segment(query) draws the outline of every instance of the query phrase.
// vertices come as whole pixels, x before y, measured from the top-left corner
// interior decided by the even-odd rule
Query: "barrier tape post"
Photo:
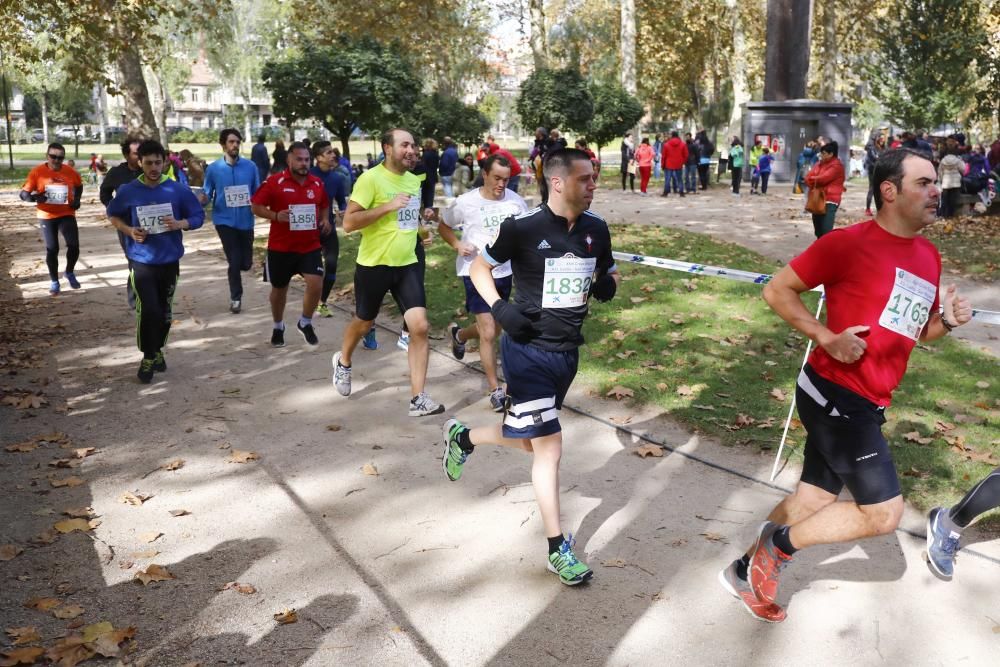
[[[776,477],[781,456],[790,426],[790,422],[796,406],[796,397],[795,384],[793,384],[792,398],[788,414],[785,422],[781,439],[769,479],[773,482]],[[802,363],[800,367],[800,373],[806,364],[811,350],[813,341],[810,339],[805,352]],[[821,293],[815,317],[819,319],[825,300],[825,294]]]

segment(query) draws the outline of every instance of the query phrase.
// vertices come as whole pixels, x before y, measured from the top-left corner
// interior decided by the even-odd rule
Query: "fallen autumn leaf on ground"
[[[251,461],[259,460],[259,456],[256,452],[233,449],[229,458],[227,461],[231,463],[238,463],[242,464]]]
[[[642,458],[649,456],[658,457],[663,457],[663,448],[657,445],[649,443],[635,448],[633,452]]]
[[[147,585],[152,582],[156,582],[175,579],[177,578],[172,574],[163,566],[155,564],[150,564],[145,570],[135,573],[135,578],[143,583],[143,585]]]
[[[274,620],[281,625],[295,623],[298,619],[297,613],[295,609],[285,609],[273,615]]]

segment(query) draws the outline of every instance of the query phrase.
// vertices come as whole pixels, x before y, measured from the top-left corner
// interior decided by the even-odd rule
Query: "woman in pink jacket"
[[[819,160],[806,175],[805,182],[810,189],[817,188],[823,192],[826,200],[826,214],[812,214],[814,231],[817,238],[833,230],[836,213],[839,207],[844,190],[845,172],[844,166],[837,156],[839,149],[837,141],[831,141],[821,147]]]
[[[640,175],[640,190],[643,195],[647,195],[647,187],[651,176],[653,161],[655,156],[655,152],[649,142],[648,136],[642,139],[642,141],[635,153],[635,157]]]

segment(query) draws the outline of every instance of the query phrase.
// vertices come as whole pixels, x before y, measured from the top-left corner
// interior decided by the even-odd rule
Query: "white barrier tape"
[[[623,262],[673,270],[689,274],[716,277],[734,281],[764,285],[768,283],[773,276],[769,274],[757,273],[723,267],[701,264],[621,252],[612,252],[614,259]],[[974,309],[971,317],[978,323],[1000,325],[1000,312]],[[811,291],[823,293],[822,286],[818,286]]]

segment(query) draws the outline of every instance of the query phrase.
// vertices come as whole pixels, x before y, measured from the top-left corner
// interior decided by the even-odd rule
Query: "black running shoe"
[[[144,384],[148,384],[152,381],[154,374],[154,359],[149,359],[143,358],[137,373],[138,380]]]
[[[454,357],[459,360],[463,359],[465,355],[465,344],[458,340],[458,334],[460,327],[455,323],[453,322],[448,325],[451,341],[451,349]]]
[[[272,332],[271,341],[271,347],[284,347],[285,343],[284,338],[284,329],[273,328]]]
[[[304,339],[308,344],[313,346],[318,345],[318,338],[315,333],[313,326],[310,324],[303,326],[299,323],[297,326],[298,331],[301,333]]]
[[[167,368],[164,355],[162,350],[157,352],[157,353],[153,361],[153,370],[157,372],[165,372]]]

